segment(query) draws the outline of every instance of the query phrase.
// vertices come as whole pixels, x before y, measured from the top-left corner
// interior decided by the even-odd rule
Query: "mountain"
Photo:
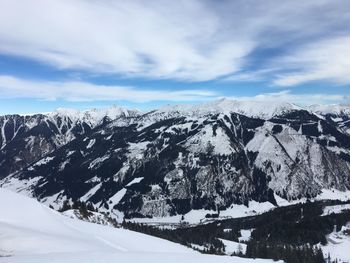
[[[309,110],[318,114],[325,117],[328,121],[336,123],[340,128],[349,134],[350,134],[350,105],[313,105],[309,107]]]
[[[0,180],[0,186],[22,192],[56,208],[60,208],[65,200],[91,202],[100,211],[107,212],[118,220],[139,218],[159,220],[169,218],[191,222],[199,221],[206,217],[233,216],[262,212],[282,203],[321,197],[330,192],[347,194],[350,189],[350,135],[341,123],[337,122],[325,114],[287,103],[240,102],[224,100],[198,105],[167,106],[147,113],[123,114],[107,121],[101,121],[80,133],[62,145],[53,147],[47,154],[43,154],[34,161]],[[2,155],[3,162],[11,162],[13,159],[6,150]],[[3,149],[14,148],[9,143]],[[22,136],[22,141],[26,141],[27,136]]]
[[[36,201],[4,189],[0,189],[0,229],[1,233],[0,240],[0,261],[9,263],[14,262],[33,262],[37,263],[44,262],[112,262],[116,259],[120,262],[139,262],[154,263],[167,261],[171,262],[184,261],[209,263],[214,262],[234,262],[245,263],[254,262],[258,263],[271,262],[273,260],[258,260],[208,255],[201,254],[178,244],[132,231],[89,223],[67,217],[41,204]]]
[[[112,107],[108,109],[95,109],[87,111],[81,111],[69,109],[58,109],[54,112],[46,114],[37,114],[24,116],[22,115],[10,115],[0,116],[0,179],[23,168],[35,161],[50,153],[74,139],[103,123],[117,118],[135,116],[140,112],[133,110],[128,110],[117,107]]]
[[[295,110],[301,110],[302,108],[294,104],[286,102],[278,102],[270,103],[255,101],[239,101],[231,100],[224,98],[217,101],[210,102],[196,105],[169,105],[152,112],[151,116],[161,116],[169,118],[172,117],[179,117],[183,116],[192,117],[190,116],[197,117],[216,114],[229,114],[233,112],[253,118],[268,119],[281,114]]]

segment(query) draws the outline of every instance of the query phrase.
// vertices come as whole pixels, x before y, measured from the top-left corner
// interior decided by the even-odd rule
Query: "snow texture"
[[[175,243],[127,230],[113,228],[69,218],[58,213],[29,198],[14,193],[4,189],[0,189],[0,233],[0,257],[0,261],[5,263],[22,263],[63,262],[67,263],[84,262],[96,263],[111,262],[137,262],[154,263],[161,262],[176,263],[180,261],[185,262],[193,262],[210,263],[219,262],[226,263],[230,262],[245,263],[253,262],[260,263],[273,261],[271,260],[257,260],[220,256],[204,255]]]
[[[223,243],[225,247],[225,252],[227,255],[238,254],[240,253],[245,254],[246,252],[247,245],[242,243],[232,241],[223,239],[220,238],[219,241],[220,239]]]
[[[328,243],[326,246],[322,246],[322,249],[325,257],[328,257],[329,254],[332,260],[338,259],[338,262],[344,262],[342,263],[350,262],[350,234],[349,236],[350,230],[350,224],[347,226],[343,226],[341,230],[342,231],[337,232],[335,231],[328,235],[327,238]]]

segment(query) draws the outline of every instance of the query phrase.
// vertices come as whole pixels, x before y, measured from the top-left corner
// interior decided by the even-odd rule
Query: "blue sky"
[[[61,107],[85,109],[95,107],[105,107],[114,104],[143,109],[150,109],[171,103],[197,103],[226,97],[237,100],[289,101],[300,105],[341,103],[349,105],[350,64],[350,2],[345,0],[271,1],[234,0],[230,1],[190,0],[176,1],[160,0],[156,1],[66,0],[53,1],[41,0],[0,0],[0,114],[46,112]]]

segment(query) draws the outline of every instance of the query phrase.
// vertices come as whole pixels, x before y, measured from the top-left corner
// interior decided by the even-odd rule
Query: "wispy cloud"
[[[310,43],[318,43],[319,39],[325,36],[330,37],[336,33],[350,34],[348,27],[350,20],[349,10],[350,4],[345,0],[276,1],[272,0],[260,1],[246,0],[226,1],[172,0],[156,1],[65,0],[55,1],[39,0],[31,1],[9,0],[0,0],[0,53],[28,57],[54,66],[60,69],[76,69],[89,71],[95,73],[115,73],[125,77],[143,77],[157,79],[173,79],[189,81],[205,81],[233,75],[232,80],[252,79],[247,75],[239,75],[252,65],[259,70],[263,70],[269,58],[258,61],[254,54],[257,50],[270,49],[288,51],[288,47],[298,45],[302,51]],[[283,76],[275,82],[279,85],[293,85],[293,78],[314,79],[310,76],[297,76],[292,73],[288,80]],[[290,69],[287,59],[284,64],[279,64],[281,69]],[[326,63],[332,58],[331,54],[320,63]],[[338,78],[340,74],[334,74],[333,78]],[[309,70],[307,74],[314,72]]]
[[[229,76],[222,79],[224,81],[228,81],[243,82],[248,81],[253,82],[257,82],[265,80],[266,81],[268,76],[275,72],[279,72],[278,68],[265,68],[267,69],[262,69],[251,71],[241,71]]]
[[[100,85],[79,81],[62,81],[58,82],[52,81],[42,81],[22,79],[11,76],[0,76],[0,96],[2,99],[9,98],[26,98],[42,100],[61,100],[77,102],[92,101],[124,101],[138,103],[161,101],[177,102],[194,101],[203,101],[216,100],[222,98],[223,94],[210,90],[194,90],[186,89],[174,91],[170,90],[141,89],[133,87],[123,86],[112,86]],[[292,102],[302,105],[338,103],[350,103],[350,96],[334,94],[296,94],[289,90],[272,93],[264,93],[252,96],[235,96],[228,98],[241,101],[281,101]]]
[[[225,37],[226,32],[220,30],[222,26],[219,20],[219,15],[199,1],[96,1],[72,0],[50,1],[43,0],[31,1],[1,0],[0,23],[0,52],[4,53],[29,57],[62,68],[84,69],[89,71],[103,73],[116,73],[126,76],[137,76],[153,78],[169,78],[185,80],[207,80],[236,71],[241,67],[243,57],[251,51],[254,46],[251,40],[240,37]]]
[[[307,82],[316,81],[328,81],[339,84],[350,84],[350,36],[339,37],[318,42],[303,47],[292,54],[282,58],[277,63],[283,68],[290,69],[290,72],[280,75],[274,80],[274,84],[281,86],[292,86]]]
[[[257,101],[272,102],[281,101],[294,103],[298,105],[302,105],[306,106],[316,104],[321,104],[344,103],[350,103],[350,96],[337,94],[329,95],[331,94],[293,94],[291,90],[283,90],[283,91],[271,93],[266,93],[260,94],[253,96],[245,96],[229,97],[232,99],[242,101]]]
[[[60,100],[58,99],[69,101],[109,101],[122,100],[139,103],[143,102],[162,101],[197,101],[206,100],[217,97],[216,93],[212,91],[202,90],[190,90],[190,89],[174,91],[162,89],[164,90],[138,89],[133,87],[123,86],[109,86],[92,84],[87,82],[69,81],[62,81],[58,82],[48,81],[37,81],[22,79],[10,76],[0,76],[0,96],[2,99],[7,98],[28,98],[44,100]]]

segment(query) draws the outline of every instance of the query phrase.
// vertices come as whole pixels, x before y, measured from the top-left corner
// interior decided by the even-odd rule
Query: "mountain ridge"
[[[59,208],[65,200],[80,200],[93,203],[98,209],[112,214],[120,220],[124,218],[165,217],[182,215],[201,209],[213,214],[228,210],[235,205],[248,205],[252,202],[277,204],[276,197],[288,200],[297,200],[316,197],[325,190],[350,191],[350,137],[345,128],[330,116],[316,114],[292,104],[278,103],[269,107],[266,112],[271,115],[250,116],[230,111],[238,105],[228,99],[215,102],[198,106],[169,106],[162,109],[141,114],[129,115],[123,114],[115,119],[106,120],[99,125],[79,133],[68,142],[42,155],[38,156],[9,175],[3,175],[0,185],[32,195],[46,204]],[[16,168],[5,146],[1,153],[3,161],[0,166],[9,164]],[[265,103],[258,103],[259,107],[256,112],[261,112]],[[251,114],[254,110],[245,110]],[[37,150],[42,146],[37,143]],[[11,153],[17,158],[16,152]]]

